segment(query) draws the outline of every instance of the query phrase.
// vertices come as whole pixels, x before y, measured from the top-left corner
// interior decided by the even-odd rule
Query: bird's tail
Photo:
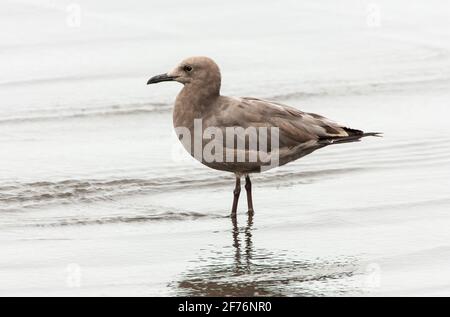
[[[346,130],[349,134],[349,136],[341,137],[335,137],[323,139],[319,140],[319,143],[326,145],[337,144],[345,143],[356,142],[360,141],[361,138],[369,136],[380,137],[382,137],[383,132],[365,132],[358,130],[350,129],[346,129]]]

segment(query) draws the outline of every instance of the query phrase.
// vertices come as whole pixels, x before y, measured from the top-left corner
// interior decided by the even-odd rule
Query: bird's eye
[[[185,67],[184,65],[184,70],[187,72],[191,72],[192,71],[192,67],[188,65],[186,65]]]

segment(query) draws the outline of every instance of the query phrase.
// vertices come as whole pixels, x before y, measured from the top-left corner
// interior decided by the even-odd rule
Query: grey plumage
[[[316,150],[331,145],[358,141],[365,136],[378,136],[378,133],[366,133],[360,130],[348,128],[317,114],[303,112],[295,108],[275,102],[249,97],[229,97],[220,95],[221,77],[219,68],[214,61],[206,57],[192,57],[183,61],[171,71],[166,74],[156,76],[149,80],[149,84],[162,81],[173,80],[185,84],[176,99],[173,115],[174,128],[185,127],[194,133],[194,119],[202,119],[203,131],[211,126],[223,131],[227,128],[236,127],[246,129],[250,127],[259,128],[279,128],[279,165],[283,165],[311,153]],[[251,173],[260,172],[263,165],[262,161],[250,162],[208,162],[201,160],[203,164],[215,169],[233,172],[239,177]],[[248,156],[253,149],[247,147],[244,151]],[[235,156],[242,149],[232,148]],[[188,151],[194,156],[192,146]],[[203,140],[204,147],[208,140]],[[226,147],[225,141],[222,146]],[[240,187],[237,182],[236,188]]]

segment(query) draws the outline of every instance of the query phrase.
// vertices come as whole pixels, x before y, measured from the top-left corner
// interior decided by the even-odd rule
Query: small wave
[[[129,196],[156,193],[208,188],[214,190],[227,187],[231,190],[233,186],[233,176],[225,173],[221,175],[212,171],[199,169],[195,174],[179,176],[148,178],[127,178],[108,180],[93,179],[87,180],[71,179],[53,182],[45,181],[25,183],[6,184],[0,187],[0,210],[4,212],[12,212],[26,209],[58,204],[89,203],[105,201],[113,201],[117,198]],[[343,168],[339,169],[325,169],[318,171],[294,171],[290,169],[280,170],[275,174],[259,175],[254,178],[264,186],[287,186],[294,183],[310,183],[320,178],[361,170],[361,168]]]
[[[256,181],[261,180],[259,184],[260,187],[267,186],[287,186],[297,184],[308,184],[313,182],[320,178],[337,176],[343,174],[365,170],[365,168],[357,167],[352,167],[348,168],[334,168],[318,170],[302,171],[287,169],[283,171],[277,171],[277,173],[271,173],[258,175],[255,179]]]
[[[147,178],[121,178],[108,180],[94,179],[82,180],[84,179],[68,179],[54,182],[46,181],[6,184],[0,187],[0,211],[14,211],[43,206],[56,204],[89,203],[103,201],[112,201],[116,198],[126,196],[172,191],[182,189],[199,188],[210,187],[216,185],[224,184],[229,181],[215,177],[208,173],[197,173],[192,179],[182,176]]]
[[[442,85],[442,87],[448,87],[448,83],[450,82],[450,78],[446,77],[431,77],[415,80],[402,80],[378,82],[369,82],[361,84],[345,83],[340,85],[330,86],[323,86],[311,91],[297,91],[276,95],[266,97],[266,99],[275,100],[306,99],[316,97],[343,96],[366,95],[371,93],[388,92],[409,91],[407,90],[418,89],[422,90],[433,86]]]
[[[310,163],[308,159],[298,161],[292,164],[301,164],[308,169],[319,165],[321,166],[340,165],[344,163],[348,166],[370,168],[409,168],[413,165],[418,166],[423,166],[440,162],[450,162],[450,151],[442,144],[447,144],[450,140],[446,137],[432,137],[434,138],[421,139],[385,140],[388,142],[374,142],[361,147],[356,151],[349,151],[344,145],[341,147],[331,147],[317,152],[313,163]]]
[[[71,82],[92,80],[105,79],[123,78],[132,77],[136,77],[136,74],[124,73],[108,73],[106,74],[96,74],[81,76],[80,75],[76,76],[66,76],[43,78],[33,78],[18,80],[10,81],[6,81],[0,82],[0,86],[18,86],[40,84],[49,84],[63,82]]]
[[[73,179],[54,182],[49,182],[45,181],[19,184],[4,186],[0,187],[0,202],[7,204],[45,204],[55,202],[64,203],[77,202],[89,202],[110,200],[114,197],[118,195],[136,194],[142,192],[167,188],[170,184],[171,178],[166,179],[120,179],[107,181],[97,180],[79,180]]]
[[[167,112],[172,109],[172,105],[167,103],[133,103],[131,104],[113,105],[101,107],[95,107],[76,109],[66,109],[60,110],[54,109],[42,110],[35,113],[31,112],[10,117],[2,118],[0,120],[0,124],[5,123],[17,123],[26,122],[45,121],[59,119],[65,119],[89,117],[102,117],[109,116],[128,115],[148,113],[156,113]]]
[[[218,218],[222,216],[211,214],[204,214],[196,212],[191,212],[185,211],[181,212],[173,211],[167,211],[165,212],[151,213],[136,215],[122,215],[98,217],[80,217],[59,219],[47,222],[42,222],[31,224],[31,226],[38,227],[51,227],[72,226],[95,225],[116,224],[139,223],[159,221],[173,221],[194,220],[202,218]]]

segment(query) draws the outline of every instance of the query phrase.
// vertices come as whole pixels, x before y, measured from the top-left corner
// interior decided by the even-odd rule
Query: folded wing
[[[275,127],[279,128],[280,136],[280,147],[291,147],[296,146],[302,143],[326,145],[336,143],[353,142],[366,135],[365,133],[359,130],[348,128],[317,114],[304,112],[292,107],[275,102],[249,97],[244,97],[240,98],[229,98],[228,102],[222,102],[223,106],[220,118],[221,122],[215,124],[228,127],[233,126],[237,126],[245,128],[252,127]]]

